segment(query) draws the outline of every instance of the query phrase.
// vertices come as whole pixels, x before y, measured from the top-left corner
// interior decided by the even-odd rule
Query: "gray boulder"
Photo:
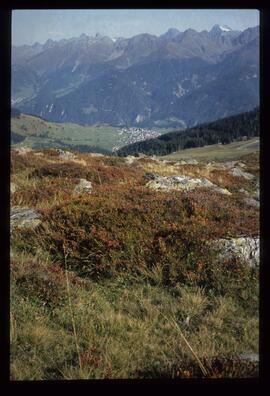
[[[248,266],[253,268],[259,265],[260,249],[260,239],[257,237],[238,237],[240,238],[220,239],[214,242],[214,246],[220,251],[220,259],[229,258],[235,256],[237,256],[242,259],[246,262]]]
[[[168,191],[171,190],[183,190],[187,191],[202,187],[212,188],[218,192],[223,194],[232,195],[228,190],[220,188],[205,178],[193,178],[189,176],[183,176],[185,175],[177,176],[160,176],[155,174],[151,174],[151,179],[146,186],[153,189],[159,189]]]
[[[68,151],[65,151],[61,149],[57,149],[58,155],[59,153],[59,158],[60,158],[64,160],[72,160],[76,158],[74,154]]]
[[[10,218],[10,225],[12,230],[16,225],[16,227],[23,228],[36,228],[41,222],[41,215],[34,209],[29,208],[25,207],[20,207],[16,206],[11,209]]]
[[[234,167],[236,168],[232,168],[230,172],[233,176],[238,177],[242,177],[248,180],[250,180],[254,179],[254,175],[251,174],[243,171],[242,169],[238,168]]]
[[[244,360],[254,362],[259,362],[259,354],[257,353],[242,353],[238,355],[238,357],[240,360]]]
[[[80,179],[80,180],[77,186],[75,187],[74,192],[77,193],[82,193],[86,192],[87,193],[91,193],[92,191],[92,183],[89,181],[85,179]]]
[[[186,164],[197,165],[199,162],[195,159],[188,159],[187,161],[186,159]]]
[[[257,200],[256,199],[247,197],[248,198],[244,198],[244,201],[247,205],[252,206],[258,208],[260,207],[260,202]]]

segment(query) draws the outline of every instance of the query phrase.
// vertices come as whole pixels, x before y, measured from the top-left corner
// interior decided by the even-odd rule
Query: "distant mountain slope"
[[[98,152],[110,154],[122,146],[151,137],[156,137],[163,133],[167,133],[169,129],[159,129],[125,128],[113,127],[109,125],[90,126],[88,125],[80,125],[72,123],[57,123],[48,121],[40,117],[22,113],[18,110],[12,107],[11,116],[11,145],[25,146],[33,148],[48,148],[52,147],[63,148],[68,148],[80,151],[89,152]]]
[[[245,136],[251,138],[260,134],[259,127],[259,108],[257,108],[252,111],[229,117],[210,123],[202,124],[192,128],[181,131],[171,132],[163,135],[157,138],[135,143],[131,145],[123,147],[116,153],[120,156],[132,155],[142,153],[149,155],[167,155],[181,149],[196,147],[220,143],[229,143]]]
[[[86,124],[107,123],[116,126],[162,127],[193,126],[199,123],[250,110],[259,104],[259,27],[247,29],[243,32],[235,31],[224,25],[216,25],[209,31],[196,32],[193,28],[182,32],[172,28],[159,37],[145,33],[127,39],[123,38],[113,39],[99,35],[92,37],[85,35],[75,38],[57,41],[49,40],[43,45],[26,46],[13,48],[12,57],[12,104],[19,108],[22,112],[34,114],[55,122],[70,122]]]

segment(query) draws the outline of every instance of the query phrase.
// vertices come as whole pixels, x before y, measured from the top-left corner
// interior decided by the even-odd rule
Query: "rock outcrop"
[[[247,197],[243,199],[245,200],[244,201],[247,205],[252,206],[258,208],[260,207],[260,203],[259,200],[254,199],[254,198]]]
[[[74,154],[68,151],[65,151],[61,149],[57,149],[58,155],[59,153],[59,158],[60,158],[64,160],[72,160],[76,158]]]
[[[16,148],[15,151],[20,155],[24,155],[28,153],[33,151],[32,148],[26,147],[18,147],[20,148]]]
[[[126,159],[125,160],[126,164],[130,165],[134,163],[134,162],[137,158],[133,156],[128,156],[124,158]]]
[[[232,168],[230,172],[233,176],[238,177],[242,177],[248,180],[250,180],[254,179],[254,175],[251,174],[243,171],[243,170],[237,167],[233,168]]]
[[[153,189],[159,189],[167,191],[172,190],[183,190],[187,191],[202,187],[212,188],[216,191],[223,194],[230,195],[232,194],[227,190],[219,187],[214,184],[205,178],[192,178],[188,176],[160,176],[152,173],[150,174],[145,174],[151,179],[146,186]]]
[[[238,357],[240,360],[244,360],[254,362],[259,362],[259,354],[257,353],[242,353],[238,355]]]
[[[11,182],[10,185],[10,193],[13,194],[17,191],[17,185],[15,183]]]
[[[77,193],[82,193],[86,192],[87,193],[91,193],[92,189],[92,183],[89,181],[85,179],[80,179],[80,180],[77,186],[75,187],[74,192]]]
[[[41,222],[41,215],[34,209],[29,208],[25,207],[20,207],[16,206],[11,209],[10,217],[10,221],[11,231],[16,225],[16,227],[23,228],[34,228],[38,226]]]
[[[246,262],[248,266],[253,268],[259,265],[260,249],[260,239],[257,237],[238,237],[240,238],[220,239],[214,242],[215,247],[220,251],[220,258],[224,259],[236,256],[242,259]]]

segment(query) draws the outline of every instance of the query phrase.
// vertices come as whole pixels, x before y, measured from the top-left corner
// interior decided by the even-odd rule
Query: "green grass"
[[[229,144],[223,145],[212,145],[201,147],[182,150],[176,152],[159,158],[175,160],[179,160],[194,159],[207,161],[214,160],[220,161],[224,160],[232,160],[239,159],[242,155],[246,155],[254,152],[255,151],[259,151],[259,138],[254,138],[249,140],[245,141],[234,142]]]
[[[97,126],[84,126],[72,123],[59,123],[42,120],[41,118],[24,114],[21,114],[19,118],[11,118],[11,130],[16,133],[25,137],[25,140],[15,145],[16,147],[25,146],[33,148],[47,148],[56,146],[57,141],[61,141],[64,144],[74,146],[79,145],[94,146],[111,151],[115,145],[125,145],[128,137],[127,133],[119,134],[121,127],[116,127],[103,125]],[[169,129],[155,128],[155,130],[161,133],[167,133]]]
[[[11,130],[16,133],[23,134],[27,138],[19,145],[33,147],[52,147],[55,140],[61,140],[63,143],[71,145],[81,145],[98,146],[106,149],[111,150],[119,138],[117,127],[103,126],[98,127],[94,126],[85,126],[69,123],[57,123],[49,122],[33,116],[23,114],[18,118],[11,118]],[[23,129],[25,126],[26,130]]]
[[[152,285],[148,282],[119,277],[113,280],[100,282],[86,281],[82,284],[72,275],[71,298],[78,337],[79,351],[82,366],[80,370],[72,329],[72,322],[64,289],[65,283],[63,274],[57,279],[52,278],[53,265],[49,262],[43,263],[37,260],[32,261],[32,267],[27,268],[28,257],[24,257],[23,261],[15,265],[23,267],[20,274],[12,275],[11,334],[11,379],[80,379],[103,378],[171,378],[178,376],[185,376],[185,371],[192,367],[197,372],[197,376],[202,376],[198,363],[181,336],[181,331],[201,361],[220,355],[228,356],[249,350],[258,352],[258,318],[256,312],[251,315],[247,315],[237,301],[228,295],[211,297],[202,288],[179,286],[175,289],[166,289],[157,283]],[[50,287],[57,290],[58,283],[62,284],[61,292],[50,297],[49,293],[38,292],[37,278],[51,279]],[[36,294],[28,292],[35,285]],[[28,283],[20,281],[24,277],[29,279]],[[211,365],[206,369],[211,376]],[[189,316],[190,320],[188,326],[185,319]]]

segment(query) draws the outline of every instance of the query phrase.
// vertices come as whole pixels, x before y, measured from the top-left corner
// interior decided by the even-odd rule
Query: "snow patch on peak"
[[[233,29],[231,29],[227,26],[225,26],[219,25],[220,30],[227,32],[231,31]]]

